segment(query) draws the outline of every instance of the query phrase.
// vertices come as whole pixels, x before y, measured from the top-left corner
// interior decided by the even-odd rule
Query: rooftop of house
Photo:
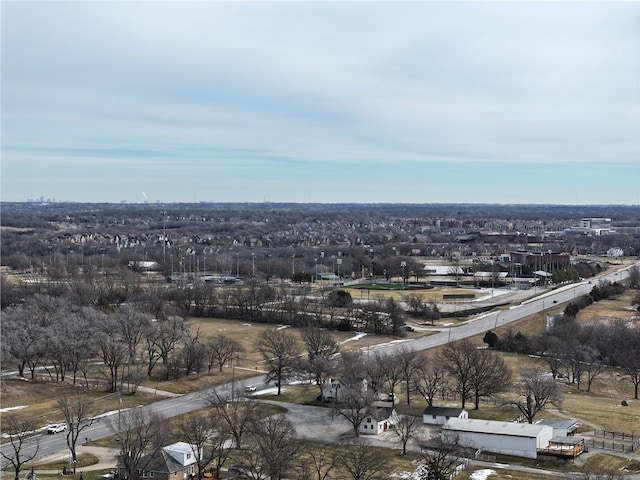
[[[465,410],[461,408],[449,407],[444,407],[428,406],[423,413],[425,415],[431,415],[453,417],[457,417]]]
[[[546,429],[552,431],[551,427],[544,425],[510,422],[504,422],[487,420],[471,419],[450,418],[443,426],[443,430],[483,433],[498,435],[502,435],[526,437],[536,437]]]

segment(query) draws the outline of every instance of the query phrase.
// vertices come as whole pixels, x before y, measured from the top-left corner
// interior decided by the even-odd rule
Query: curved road
[[[634,265],[640,266],[640,261],[614,272],[597,277],[590,282],[568,285],[540,295],[521,304],[499,312],[487,314],[445,331],[419,339],[376,347],[371,347],[380,352],[389,353],[401,347],[422,350],[431,348],[479,334],[495,327],[504,325],[543,311],[557,304],[568,302],[581,295],[589,293],[599,280],[619,281],[627,278],[629,268]],[[196,392],[179,397],[162,400],[146,406],[138,407],[170,417],[186,413],[205,407],[207,403],[205,398],[206,392]],[[44,434],[33,435],[23,448],[23,452],[32,452],[39,445],[38,458],[67,449],[65,433],[50,435]],[[82,434],[82,439],[96,440],[113,434],[105,421],[101,420],[87,428]],[[263,383],[263,375],[236,382],[237,388],[242,389],[247,385]],[[1,452],[9,456],[13,456],[13,449],[6,440],[0,447]],[[3,456],[0,460],[0,466],[3,470],[9,462]],[[224,392],[230,391],[230,384],[219,389]]]

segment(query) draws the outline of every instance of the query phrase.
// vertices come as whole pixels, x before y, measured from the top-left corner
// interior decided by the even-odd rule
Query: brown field
[[[20,419],[33,418],[38,427],[44,427],[48,424],[62,422],[63,417],[57,405],[57,398],[67,395],[75,395],[80,389],[67,384],[56,384],[52,382],[38,381],[33,382],[24,380],[10,379],[3,379],[0,397],[3,408],[26,405],[26,408],[11,411],[2,415],[10,414]],[[118,408],[118,395],[105,393],[105,391],[93,390],[86,393],[93,401],[93,406],[97,414]],[[153,396],[139,393],[134,396],[130,395],[122,395],[122,408],[128,408],[143,404],[148,404],[158,399]]]
[[[605,323],[609,324],[618,319],[627,320],[640,317],[640,313],[631,309],[631,304],[638,292],[633,290],[627,290],[615,298],[602,300],[593,304],[582,310],[577,315],[577,321],[582,324],[599,323]]]
[[[435,287],[430,289],[413,289],[409,291],[395,290],[374,290],[345,288],[344,290],[348,291],[354,300],[383,300],[391,298],[397,301],[402,301],[407,295],[418,294],[427,302],[443,302],[444,295],[449,294],[475,294],[477,299],[481,295],[477,289],[451,288],[445,288]]]

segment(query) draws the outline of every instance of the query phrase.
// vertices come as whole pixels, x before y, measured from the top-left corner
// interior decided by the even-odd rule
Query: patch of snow
[[[341,342],[339,343],[342,344],[343,344],[350,341],[355,341],[360,339],[367,335],[367,333],[360,332],[356,332],[355,331],[356,335]]]
[[[14,410],[22,409],[28,407],[27,405],[24,405],[20,406],[10,407],[2,408],[0,409],[0,413],[2,413]]]
[[[479,470],[472,473],[470,479],[473,480],[486,480],[489,476],[498,474],[495,470],[489,469],[481,469],[483,470]]]
[[[105,417],[106,417],[117,414],[118,412],[118,410],[114,410],[112,411],[106,412],[93,417],[93,419],[99,419]],[[120,412],[123,412],[128,410],[128,408],[124,409],[121,409]]]
[[[272,387],[270,388],[262,389],[258,391],[252,393],[254,396],[266,394],[277,394],[278,387]],[[282,387],[280,392],[282,392],[286,391],[286,387]]]
[[[242,326],[252,326],[252,324],[248,323],[243,323]]]

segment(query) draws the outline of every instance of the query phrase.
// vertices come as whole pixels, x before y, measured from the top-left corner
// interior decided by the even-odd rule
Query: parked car
[[[230,466],[228,469],[228,473],[235,475],[235,476],[244,477],[248,478],[249,476],[247,469],[243,467],[238,465],[233,465],[235,466]]]
[[[53,434],[65,431],[67,429],[67,425],[65,424],[52,424],[47,426],[47,434]]]

